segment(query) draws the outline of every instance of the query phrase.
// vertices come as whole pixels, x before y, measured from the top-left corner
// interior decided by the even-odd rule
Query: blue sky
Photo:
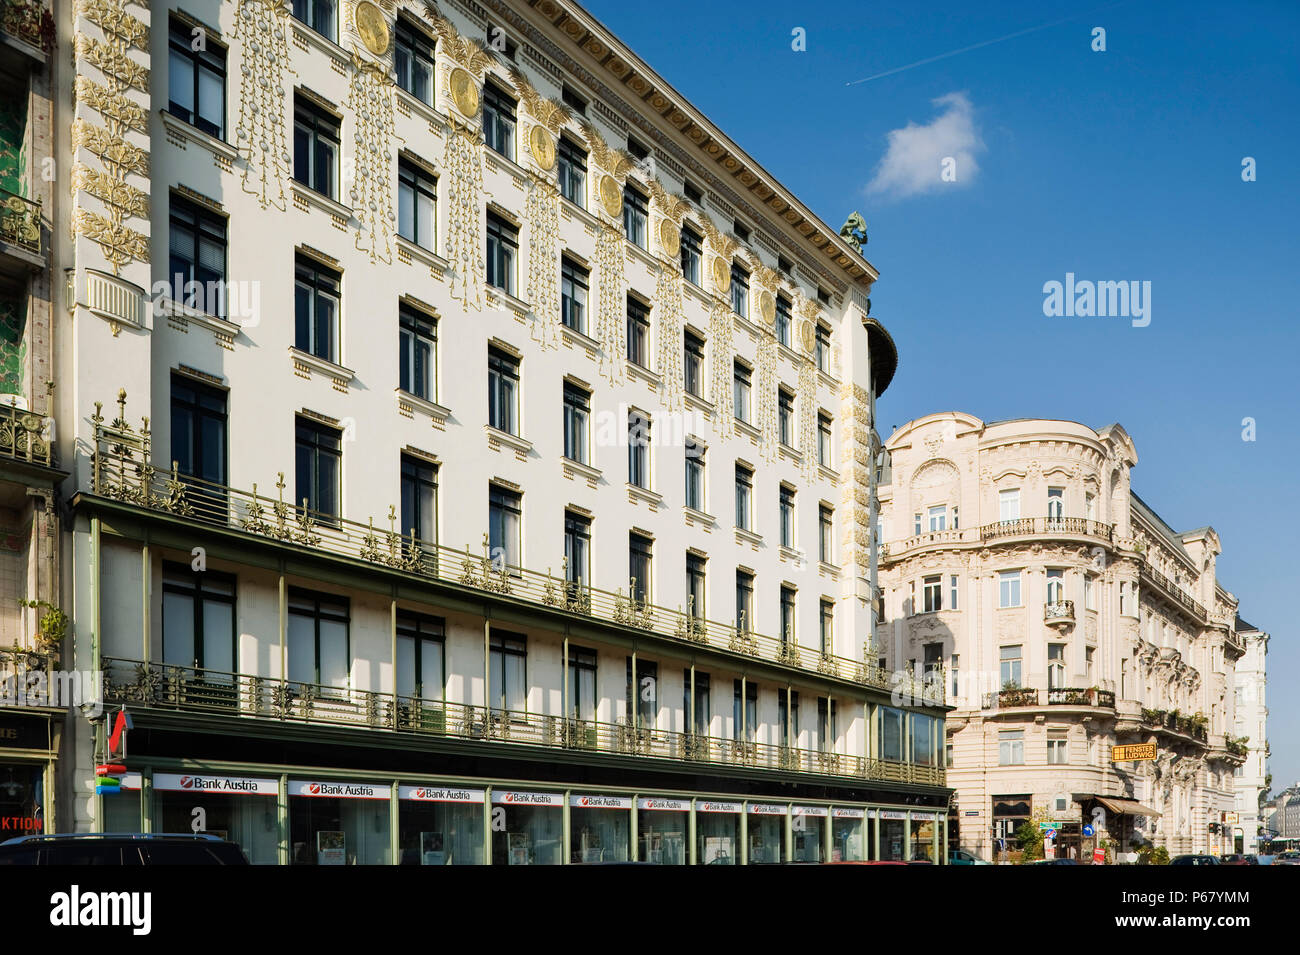
[[[1210,523],[1221,535],[1220,582],[1240,598],[1243,617],[1271,633],[1269,699],[1274,791],[1300,779],[1300,694],[1291,692],[1297,672],[1295,527],[1300,467],[1300,386],[1296,367],[1300,197],[1295,180],[1300,147],[1300,5],[1289,2],[1127,2],[1109,6],[1059,2],[832,4],[658,2],[652,6],[588,0],[589,9],[828,223],[837,226],[856,208],[869,223],[868,257],[882,274],[872,293],[874,315],[888,326],[900,349],[899,373],[878,407],[881,434],[922,414],[956,408],[984,418],[1051,417],[1126,426],[1139,451],[1132,487],[1179,531]],[[1135,328],[1128,318],[1045,317],[1043,285],[1069,272],[1081,279],[1150,281],[1150,325]],[[1070,21],[860,84],[853,81],[1066,17]],[[957,154],[957,183],[930,182],[915,170],[936,148]],[[1255,158],[1257,181],[1242,182],[1242,158]],[[790,49],[795,27],[806,30],[807,51]],[[1106,29],[1106,52],[1091,50],[1097,26]],[[1256,422],[1256,441],[1241,440],[1245,417]],[[927,126],[903,135],[890,152],[890,132]]]

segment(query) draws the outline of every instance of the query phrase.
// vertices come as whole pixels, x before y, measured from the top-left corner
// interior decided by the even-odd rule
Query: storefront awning
[[[1162,814],[1147,807],[1136,801],[1122,798],[1096,796],[1096,801],[1111,812],[1119,814],[1142,815],[1157,818]]]

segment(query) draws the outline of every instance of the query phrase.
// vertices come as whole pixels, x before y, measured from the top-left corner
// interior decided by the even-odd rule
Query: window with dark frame
[[[572,596],[590,583],[591,519],[583,515],[566,509],[564,516],[564,549],[566,582]]]
[[[633,410],[628,413],[628,442],[629,456],[628,467],[629,473],[628,482],[634,486],[649,490],[651,475],[650,466],[651,418],[643,413]]]
[[[488,387],[489,425],[502,432],[517,436],[519,424],[518,418],[520,373],[520,363],[518,358],[490,345],[488,351]]]
[[[689,225],[684,225],[681,230],[680,245],[680,256],[683,275],[686,280],[697,286],[701,286],[702,237],[696,230]]]
[[[568,652],[569,670],[568,676],[569,690],[569,719],[595,721],[598,701],[596,691],[597,683],[596,679],[598,658],[596,651],[571,645]]]
[[[626,700],[627,712],[630,719],[635,715],[635,720],[638,727],[652,730],[657,728],[658,707],[657,696],[658,683],[656,662],[637,658],[634,665],[633,659],[630,655],[626,660]]]
[[[797,691],[778,691],[778,720],[781,745],[785,747],[792,747],[798,744],[801,735],[800,718],[801,707],[800,696]]]
[[[736,679],[733,682],[733,739],[738,742],[754,743],[756,739],[757,725],[757,709],[758,687],[755,682]]]
[[[561,96],[562,102],[566,105],[578,115],[585,115],[588,103],[586,99],[579,94],[571,87],[566,84],[562,88]]]
[[[795,608],[796,593],[794,589],[783,584],[780,589],[780,624],[781,628],[780,639],[782,644],[789,645],[797,642],[795,628],[796,621]]]
[[[706,579],[706,567],[707,559],[701,555],[688,552],[686,559],[687,592],[688,600],[688,615],[697,620],[701,620],[705,617]]]
[[[735,527],[744,530],[751,530],[751,524],[753,481],[754,473],[752,469],[737,462],[735,469]]]
[[[748,423],[751,421],[751,391],[752,373],[750,367],[737,359],[733,365],[733,412],[737,420]]]
[[[780,545],[787,548],[794,548],[794,523],[795,489],[782,483],[779,490],[779,507]]]
[[[397,694],[399,698],[414,699],[432,702],[442,702],[445,696],[445,618],[399,609],[396,620],[397,656],[395,669]]]
[[[563,325],[582,334],[587,333],[587,307],[589,276],[588,271],[567,256],[563,256],[561,267],[561,317]]]
[[[317,685],[328,697],[348,689],[350,678],[350,602],[348,598],[291,587],[288,592],[288,611],[286,640],[288,659],[288,678],[295,683]]]
[[[489,486],[489,548],[490,558],[496,571],[515,572],[521,565],[522,521],[522,495],[492,482]]]
[[[204,516],[225,516],[227,494],[228,438],[228,391],[197,382],[185,376],[173,374],[171,378],[171,460],[177,464],[178,477],[191,479],[188,492],[195,506],[201,503]]]
[[[169,196],[169,276],[172,300],[219,318],[225,318],[227,313],[225,297],[227,271],[228,223],[225,217],[175,194]]]
[[[831,350],[831,331],[829,327],[819,322],[816,326],[815,362],[818,369],[824,372],[829,372],[829,366]]]
[[[404,158],[399,160],[398,203],[398,235],[424,249],[436,251],[436,192],[437,182],[434,176],[416,163]]]
[[[704,352],[705,344],[704,339],[687,329],[684,333],[683,371],[684,379],[684,388],[688,394],[701,398],[704,381]]]
[[[336,364],[340,361],[338,344],[340,337],[339,332],[341,289],[341,273],[320,263],[310,257],[298,253],[295,264],[295,346],[301,351]]]
[[[517,101],[491,82],[485,82],[483,86],[482,103],[482,125],[485,144],[501,155],[513,161],[515,157],[515,138]]]
[[[822,411],[818,416],[818,464],[827,467],[833,467],[832,434],[832,417]]]
[[[820,614],[819,618],[820,624],[820,650],[823,655],[829,655],[833,652],[834,642],[834,605],[832,601],[823,598],[820,602]]]
[[[513,713],[523,713],[527,711],[527,644],[525,635],[491,628],[489,640],[489,705],[496,714]]]
[[[790,300],[783,295],[778,294],[776,298],[775,317],[775,334],[779,343],[788,347],[790,343],[791,321],[791,312],[792,306]]]
[[[783,387],[778,387],[778,436],[780,444],[789,447],[793,447],[794,435],[794,393]]]
[[[435,41],[404,16],[398,15],[394,35],[394,67],[398,86],[429,106],[434,104]]]
[[[629,532],[629,592],[632,600],[643,606],[649,602],[652,591],[652,574],[653,540],[647,536],[634,532]]]
[[[703,199],[703,194],[701,190],[688,180],[683,183],[683,193],[686,199],[696,204],[697,206],[702,205]]]
[[[515,295],[515,264],[518,256],[519,242],[517,228],[499,215],[489,211],[487,215],[486,251],[487,255],[486,270],[486,277],[488,284],[503,291],[509,295]]]
[[[650,311],[648,307],[636,297],[628,293],[627,300],[627,361],[643,368],[649,368]]]
[[[624,189],[624,199],[623,212],[625,235],[630,242],[643,249],[647,248],[647,199],[645,195],[629,183]]]
[[[294,179],[330,199],[337,200],[337,175],[340,146],[340,119],[300,94],[295,94],[294,102]]]
[[[417,541],[423,545],[436,545],[438,538],[437,519],[438,471],[436,464],[411,455],[401,454],[401,525],[399,530],[404,536],[414,534]]]
[[[202,680],[207,683],[232,684],[238,667],[236,620],[236,577],[213,570],[196,572],[187,564],[163,562],[162,641],[163,663],[197,670],[186,674],[187,678]]]
[[[169,41],[168,112],[179,119],[219,139],[225,139],[227,49],[202,30],[173,17],[169,25]],[[194,50],[195,29],[203,33],[202,49]]]
[[[296,504],[301,505],[305,499],[307,511],[319,523],[337,525],[340,515],[341,489],[341,433],[335,428],[299,415],[296,422]]]
[[[683,710],[690,732],[699,735],[708,735],[712,714],[711,710],[709,674],[687,668],[683,670]],[[692,707],[692,694],[694,698]]]
[[[292,0],[292,14],[294,18],[308,25],[316,32],[334,42],[337,36],[336,29],[337,0]]]
[[[749,283],[750,274],[737,264],[733,262],[731,269],[731,282],[730,295],[733,312],[741,317],[748,318]]]
[[[557,153],[559,187],[562,197],[581,208],[586,207],[587,152],[567,136],[561,135],[558,142]]]
[[[819,509],[819,558],[823,563],[834,564],[833,509],[825,504],[820,504]]]
[[[736,597],[735,620],[734,624],[738,633],[749,633],[753,631],[754,623],[754,614],[753,605],[755,578],[753,573],[737,569],[736,574]]]
[[[399,308],[399,389],[411,395],[432,402],[437,400],[436,371],[437,329],[435,320],[430,316],[404,303]]]
[[[685,442],[684,454],[685,462],[685,502],[687,507],[703,512],[706,506],[705,495],[705,460],[706,448],[696,440],[688,437]]]
[[[563,422],[564,456],[570,460],[582,464],[588,464],[588,436],[591,394],[577,384],[565,381],[563,385]]]

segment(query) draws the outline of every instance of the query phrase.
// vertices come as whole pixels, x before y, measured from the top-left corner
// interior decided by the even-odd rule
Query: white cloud
[[[942,110],[930,123],[923,125],[910,122],[903,128],[888,133],[888,148],[867,188],[868,193],[882,193],[901,198],[971,184],[978,174],[979,168],[973,155],[986,149],[973,119],[973,106],[964,92],[953,92],[932,100],[933,105]]]

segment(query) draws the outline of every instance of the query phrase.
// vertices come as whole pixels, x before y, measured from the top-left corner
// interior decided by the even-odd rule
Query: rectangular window
[[[637,246],[643,249],[647,248],[647,200],[645,195],[630,185],[624,187],[624,198],[623,213],[625,233],[628,240]]]
[[[730,291],[732,308],[734,313],[744,318],[748,318],[749,280],[749,273],[733,262],[731,269],[731,286]]]
[[[508,159],[514,161],[515,153],[516,100],[508,95],[493,83],[486,81],[483,85],[482,108],[482,119],[484,139],[487,146]]]
[[[585,194],[587,170],[587,153],[569,137],[562,135],[558,142],[557,153],[559,185],[562,197],[581,208],[585,208]]]
[[[318,33],[332,41],[336,40],[336,18],[337,0],[292,0],[292,14],[295,18],[308,25]]]
[[[946,528],[946,522],[947,510],[946,506],[937,506],[928,508],[929,530],[931,533],[944,531]]]
[[[564,548],[566,581],[572,594],[590,585],[591,520],[585,516],[566,510],[564,524]]]
[[[941,668],[943,644],[937,643],[928,643],[923,646],[923,664],[922,675],[927,683],[933,682]]]
[[[437,337],[435,320],[410,306],[402,305],[399,309],[399,387],[404,392],[432,402],[437,400],[436,359]]]
[[[236,630],[235,625],[236,577],[215,571],[194,572],[188,565],[165,562],[163,567],[162,635],[164,663],[203,671],[192,676],[208,682],[230,683],[237,668]]]
[[[684,451],[685,461],[685,498],[686,506],[702,512],[706,510],[705,485],[705,458],[706,448],[691,438],[686,438]]]
[[[491,560],[496,571],[511,571],[521,566],[522,498],[520,494],[494,484],[489,484],[489,544]]]
[[[1064,517],[1064,488],[1056,487],[1048,487],[1048,511],[1047,516],[1050,521],[1061,521]]]
[[[590,403],[590,394],[579,386],[566,381],[563,386],[563,413],[564,457],[582,464],[588,464],[588,438]]]
[[[402,454],[401,459],[401,525],[398,532],[407,535],[413,534],[421,544],[432,545],[437,543],[437,486],[438,470],[436,465],[411,455]]]
[[[795,589],[783,585],[780,589],[780,638],[783,644],[789,644],[797,642],[796,631],[796,614],[795,610],[796,594]]]
[[[801,707],[799,693],[794,691],[780,690],[778,694],[778,717],[781,745],[787,747],[797,746],[801,735],[800,718]]]
[[[394,63],[397,85],[424,103],[432,105],[434,101],[434,41],[405,17],[399,16],[396,23],[394,46]]]
[[[527,680],[526,671],[527,655],[526,636],[520,634],[492,629],[489,641],[489,704],[495,712],[525,713],[527,709]]]
[[[227,274],[227,219],[176,195],[170,195],[169,272],[172,299],[189,307],[222,318],[226,317],[225,286]]]
[[[999,573],[999,608],[1009,608],[1021,606],[1021,582],[1019,570]]]
[[[200,30],[202,42],[201,49],[194,50],[195,35],[190,26],[174,18],[170,21],[169,42],[168,113],[219,139],[224,139],[227,48],[216,42],[204,31]]]
[[[657,663],[639,658],[635,662],[635,689],[633,683],[633,658],[629,656],[626,660],[627,683],[626,688],[626,701],[629,715],[635,713],[637,727],[653,730],[657,728],[658,716],[657,691],[658,687],[657,672]]]
[[[1047,761],[1049,765],[1064,765],[1068,763],[1068,739],[1063,735],[1058,736],[1050,735],[1047,741]]]
[[[903,761],[903,731],[904,711],[896,708],[881,706],[877,708],[879,722],[879,735],[880,757],[886,760],[898,762]]]
[[[959,579],[957,575],[950,575],[950,594],[949,609],[954,611],[959,609]]]
[[[752,632],[754,623],[753,616],[754,575],[748,571],[736,570],[736,604],[735,625],[738,632],[743,633]]]
[[[1096,496],[1091,493],[1085,493],[1085,518],[1090,521],[1096,521]]]
[[[651,598],[653,543],[653,539],[631,531],[629,537],[629,592],[633,600],[640,605],[648,603]]]
[[[795,497],[796,491],[788,485],[781,485],[779,492],[779,513],[780,543],[782,547],[794,548],[795,526],[794,515]]]
[[[649,368],[649,351],[650,323],[648,307],[632,295],[628,295],[626,307],[627,325],[627,360],[633,364],[643,368]]]
[[[445,618],[404,611],[398,611],[396,623],[397,650],[396,667],[396,687],[398,697],[428,701],[440,701],[444,700]]]
[[[1059,604],[1064,598],[1064,569],[1046,569],[1046,599],[1049,604]]]
[[[340,120],[334,115],[298,94],[294,102],[295,113],[294,132],[294,179],[330,199],[337,200],[337,183],[340,136]]]
[[[296,420],[296,501],[300,506],[305,499],[307,509],[313,518],[322,523],[336,523],[340,515],[341,487],[341,433],[333,427],[299,416]]]
[[[688,615],[700,620],[704,619],[706,611],[706,558],[698,554],[688,553],[686,557],[686,567],[688,606]]]
[[[588,271],[566,256],[562,258],[561,279],[561,317],[563,325],[585,335],[587,328],[587,306],[589,275]]]
[[[693,677],[690,669],[683,669],[683,712],[686,716],[688,731],[700,735],[708,735],[711,721],[710,681],[708,673],[695,672]],[[692,707],[692,687],[694,694],[694,704]],[[693,709],[694,719],[690,718]]]
[[[1020,494],[1018,488],[999,491],[999,520],[1004,522],[1019,520],[1020,516]]]
[[[920,513],[916,513],[913,520],[914,528],[914,536],[919,536],[922,532],[922,516]]]
[[[834,607],[833,602],[827,599],[821,599],[820,604],[819,629],[820,651],[824,656],[833,653],[834,643]]]
[[[735,468],[735,527],[745,530],[751,530],[751,520],[753,481],[753,470],[738,463]]]
[[[518,230],[501,216],[487,212],[486,265],[486,277],[488,284],[503,291],[509,295],[514,295],[516,286],[515,279],[516,263],[518,256]]]
[[[702,397],[702,392],[704,381],[704,339],[687,329],[684,333],[683,367],[684,377],[684,385],[686,392],[697,397]]]
[[[1119,615],[1129,615],[1128,602],[1128,582],[1124,581],[1120,581],[1118,590],[1119,596]]]
[[[348,687],[350,670],[350,649],[349,640],[350,604],[346,598],[293,588],[288,591],[287,646],[289,679],[296,683],[314,684],[328,690],[344,690]]]
[[[1095,648],[1091,647],[1085,647],[1085,675],[1088,686],[1094,685],[1094,666]]]
[[[829,372],[829,368],[831,345],[831,329],[824,324],[818,323],[816,327],[815,361],[818,369],[824,372]]]
[[[829,505],[821,504],[819,508],[819,560],[826,563],[834,563],[833,514],[833,510]]]
[[[959,688],[960,684],[959,675],[959,662],[960,658],[958,654],[952,654],[950,657],[950,664],[951,686],[950,694],[955,700],[960,697]]]
[[[339,352],[340,328],[341,274],[318,263],[309,257],[300,254],[296,256],[295,279],[295,345],[299,350],[336,364],[341,360]]]
[[[432,251],[436,249],[436,180],[434,176],[415,163],[402,158],[399,162],[398,216],[398,231],[400,236],[421,247]]]
[[[733,363],[733,411],[737,419],[747,423],[751,422],[751,387],[752,373],[748,366],[738,360]]]
[[[780,443],[788,447],[793,447],[794,437],[794,393],[783,387],[778,387],[778,435]]]
[[[201,384],[183,376],[173,374],[171,381],[171,460],[176,462],[179,477],[196,479],[190,492],[208,497],[223,513],[226,494],[228,439],[227,392]]]
[[[488,382],[489,426],[508,434],[518,435],[518,409],[520,374],[520,364],[518,359],[500,349],[489,346],[488,355]]]
[[[1024,765],[1024,730],[1003,730],[998,733],[999,749],[999,765]]]
[[[1066,683],[1066,667],[1065,663],[1066,645],[1057,643],[1048,644],[1048,690],[1065,688]]]
[[[1022,645],[1004,646],[999,648],[1000,662],[1000,686],[1004,688],[1021,686],[1022,668]]]
[[[1086,610],[1094,611],[1097,609],[1095,598],[1095,582],[1093,576],[1085,574],[1083,579],[1084,593],[1084,605]]]
[[[698,287],[701,283],[702,236],[689,225],[684,225],[681,231],[680,246],[681,265],[684,278]]]
[[[733,738],[737,741],[754,742],[756,737],[757,723],[757,705],[758,687],[754,682],[737,679],[733,681]]]
[[[649,416],[637,411],[630,411],[628,415],[628,483],[644,489],[650,489],[651,473],[650,465],[651,421]]]
[[[818,413],[818,462],[820,466],[832,467],[832,419],[830,415],[823,413]]]
[[[569,718],[579,720],[594,721],[596,717],[597,698],[596,693],[597,652],[571,645],[568,652],[569,666]]]
[[[942,577],[938,575],[924,577],[923,594],[925,612],[935,612],[942,609]]]
[[[779,343],[788,347],[790,345],[791,313],[792,306],[790,300],[783,295],[777,295],[775,313],[775,334]]]

